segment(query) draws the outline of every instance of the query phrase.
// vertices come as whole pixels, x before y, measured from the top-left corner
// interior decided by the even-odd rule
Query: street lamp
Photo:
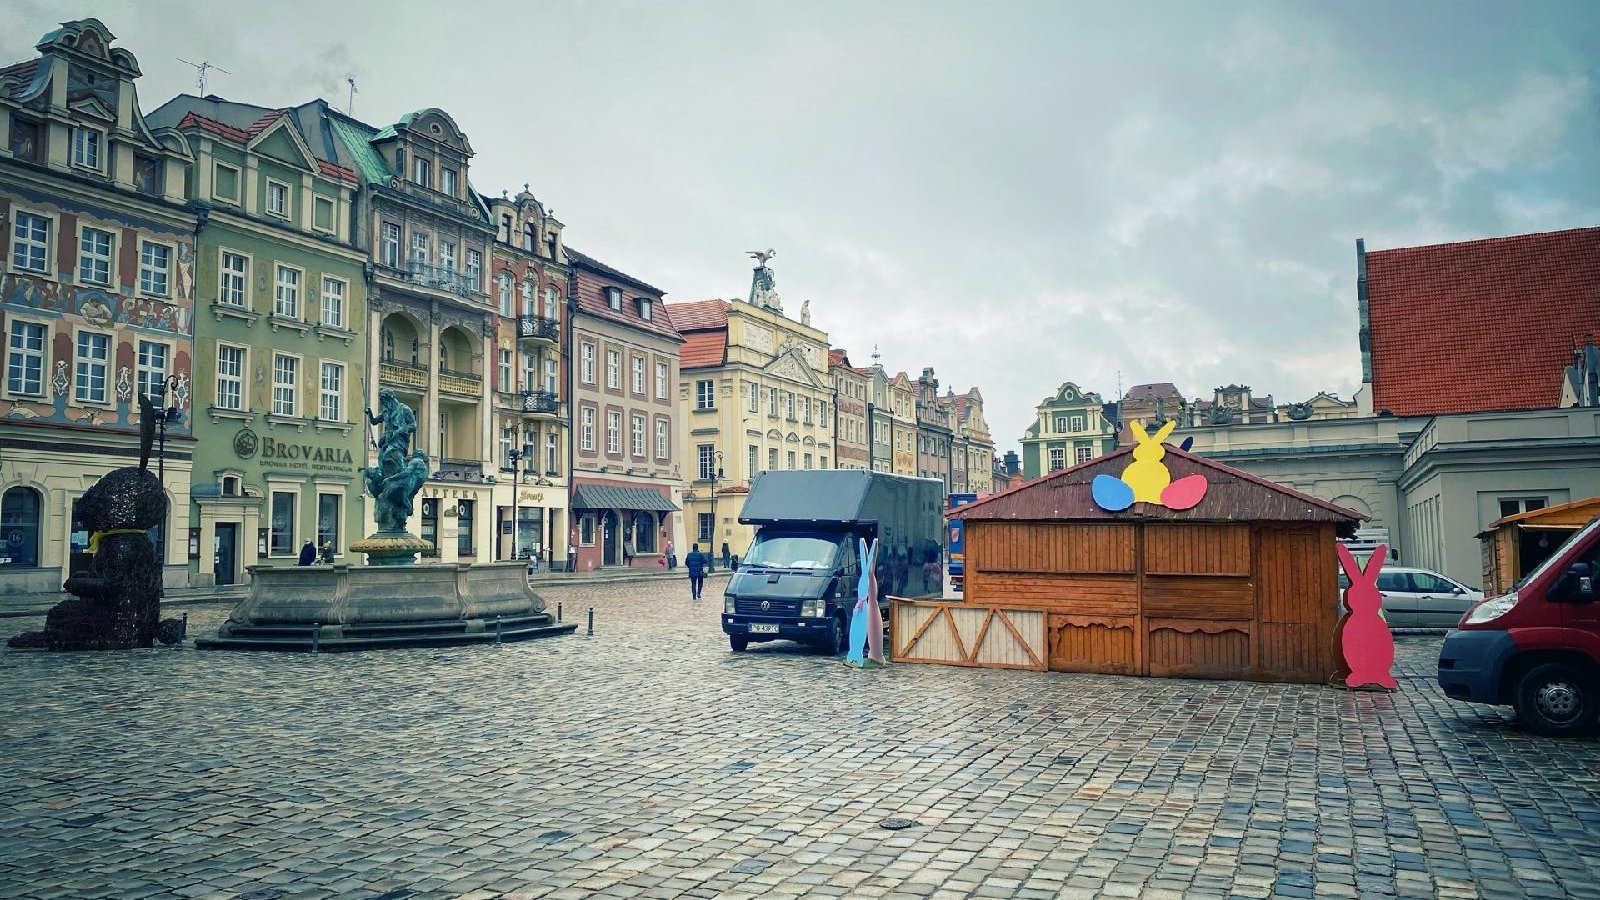
[[[175,396],[179,382],[177,375],[172,375],[155,387],[156,397],[152,398],[157,408],[154,414],[158,437],[158,482],[164,486],[164,448],[166,428],[170,424],[175,426],[181,423],[183,416],[182,410],[176,406],[166,406],[166,396],[171,395]]]
[[[711,473],[711,489],[710,493],[712,524],[711,534],[708,540],[708,557],[713,563],[707,568],[714,571],[714,563],[717,557],[715,544],[717,523],[716,508],[718,481],[723,477],[723,451],[715,451],[714,456],[714,467]]]
[[[521,450],[513,448],[507,453],[513,465],[514,475],[512,559],[520,559],[521,555],[519,551],[520,537],[520,479],[522,472],[522,459],[534,457],[534,447],[530,444],[524,444]]]

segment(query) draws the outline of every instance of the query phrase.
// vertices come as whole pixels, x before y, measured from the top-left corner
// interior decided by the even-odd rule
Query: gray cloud
[[[567,222],[571,243],[669,290],[673,299],[743,295],[748,289],[747,246],[777,246],[779,287],[789,304],[810,298],[815,319],[861,364],[877,344],[891,369],[935,365],[945,385],[982,387],[997,439],[1013,445],[1038,401],[1065,379],[1111,395],[1118,384],[1171,379],[1192,396],[1237,380],[1284,400],[1358,386],[1353,240],[1375,248],[1596,224],[1600,219],[1600,77],[1591,48],[1600,44],[1600,13],[1590,4],[1402,3],[1086,6],[1030,3],[475,3],[440,9],[391,3],[295,3],[102,2],[94,11],[141,60],[148,107],[191,85],[193,73],[172,58],[208,58],[234,71],[212,82],[217,93],[270,106],[322,95],[343,107],[345,73],[358,73],[357,115],[381,123],[420,106],[444,106],[465,127],[477,152],[471,179],[486,193],[526,183]],[[23,1],[0,10],[0,48],[17,60],[65,13],[59,5]]]

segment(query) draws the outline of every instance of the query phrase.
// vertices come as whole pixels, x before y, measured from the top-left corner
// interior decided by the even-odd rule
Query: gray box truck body
[[[736,652],[750,643],[782,639],[794,640],[840,651],[845,644],[860,571],[858,538],[880,541],[876,562],[880,599],[887,620],[887,596],[938,597],[943,591],[943,487],[940,481],[859,470],[769,471],[755,479],[738,521],[759,526],[757,533],[725,590],[722,626]]]

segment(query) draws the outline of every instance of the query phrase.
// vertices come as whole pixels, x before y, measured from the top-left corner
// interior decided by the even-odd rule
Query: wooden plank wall
[[[1332,634],[1338,617],[1338,565],[1333,551],[1334,533],[1332,524],[1299,526],[1271,525],[1256,529],[1256,600],[1259,624],[1259,651],[1253,677],[1260,680],[1324,683],[1336,668]]]
[[[935,663],[974,667],[1043,670],[1046,666],[1045,631],[1045,611],[1031,608],[1006,608],[945,601],[922,601],[893,598],[891,604],[892,660],[904,662]]]
[[[1251,668],[1255,610],[1251,585],[1252,547],[1250,526],[1242,524],[1151,523],[1143,526],[1144,564],[1141,580],[1141,610],[1145,625],[1145,673],[1155,676],[1184,677],[1234,677]]]

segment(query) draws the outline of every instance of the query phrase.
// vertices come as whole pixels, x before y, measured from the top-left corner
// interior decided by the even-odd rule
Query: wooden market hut
[[[1483,590],[1488,597],[1508,592],[1515,583],[1551,556],[1570,535],[1600,515],[1600,496],[1507,516],[1497,520],[1479,535],[1483,550]]]
[[[894,601],[892,633],[896,660],[975,666],[1159,676],[1322,683],[1337,669],[1333,635],[1340,607],[1335,539],[1352,533],[1360,514],[1205,458],[1167,446],[1164,461],[1174,479],[1198,473],[1207,480],[1207,493],[1193,509],[1177,510],[1153,503],[1136,503],[1119,513],[1102,510],[1090,493],[1096,475],[1119,476],[1131,461],[1132,447],[1044,477],[952,511],[965,522],[966,583],[961,602]]]

